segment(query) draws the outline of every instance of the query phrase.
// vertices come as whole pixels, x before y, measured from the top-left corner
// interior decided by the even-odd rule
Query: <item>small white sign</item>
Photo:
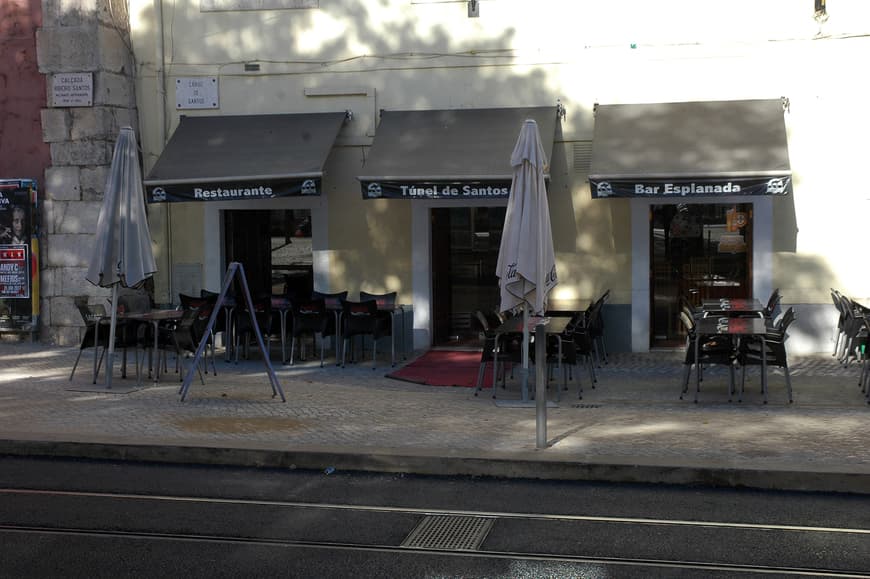
[[[217,77],[186,77],[176,79],[176,109],[219,109],[218,84]]]
[[[93,77],[92,73],[59,73],[52,76],[52,105],[55,107],[87,107],[93,105]]]
[[[200,0],[200,12],[233,11],[271,10],[286,9],[315,9],[319,8],[319,0]]]

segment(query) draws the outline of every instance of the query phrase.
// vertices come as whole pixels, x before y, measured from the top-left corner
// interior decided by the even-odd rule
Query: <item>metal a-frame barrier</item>
[[[181,401],[184,401],[188,393],[193,376],[193,368],[197,368],[205,349],[219,312],[234,276],[238,274],[251,321],[252,327],[257,340],[271,385],[273,396],[280,395],[282,402],[286,402],[286,398],[275,373],[266,347],[255,316],[254,307],[243,266],[240,262],[231,262],[228,266],[216,304],[212,311],[207,325],[194,356],[193,361],[180,389]]]

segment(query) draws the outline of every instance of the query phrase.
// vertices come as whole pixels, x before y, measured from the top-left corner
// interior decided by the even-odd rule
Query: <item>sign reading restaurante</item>
[[[148,186],[146,198],[149,203],[199,201],[225,201],[265,199],[280,197],[309,196],[317,196],[321,194],[321,178],[308,178],[306,179],[293,179],[262,182],[226,183],[184,183],[166,184],[155,186]]]

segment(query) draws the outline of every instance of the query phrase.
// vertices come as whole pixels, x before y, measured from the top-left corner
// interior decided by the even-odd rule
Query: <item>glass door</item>
[[[685,332],[678,319],[682,298],[698,306],[702,300],[725,297],[740,298],[751,298],[752,212],[752,204],[672,204],[651,206],[651,260],[650,282],[651,296],[651,347],[671,347],[681,345],[685,342]]]
[[[499,308],[499,293],[496,269],[506,207],[452,207],[433,209],[431,217],[432,231],[433,331],[433,344],[440,346],[478,346],[478,330],[472,319],[476,310],[486,311]]]
[[[227,263],[237,261],[243,264],[252,296],[277,295],[283,294],[309,298],[313,289],[313,263],[311,218],[310,209],[297,210],[233,210],[225,212],[226,252]]]

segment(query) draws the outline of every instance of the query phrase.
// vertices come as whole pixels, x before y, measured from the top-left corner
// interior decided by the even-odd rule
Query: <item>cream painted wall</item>
[[[338,147],[331,154],[329,166],[334,168],[324,180],[330,209],[329,216],[330,291],[348,291],[351,298],[356,299],[360,290],[372,293],[397,292],[400,303],[412,303],[410,252],[411,236],[410,202],[401,200],[364,201],[357,176],[364,152],[363,147]]]
[[[319,9],[200,13],[198,1],[131,0],[131,24],[137,61],[137,85],[146,174],[155,161],[180,117],[174,106],[174,79],[180,76],[218,76],[221,106],[217,111],[181,111],[187,114],[235,114],[353,110],[354,118],[342,131],[327,175],[330,287],[342,289],[396,290],[410,299],[412,261],[409,203],[394,201],[363,202],[355,177],[377,127],[377,110],[551,105],[559,98],[569,111],[554,153],[551,207],[561,282],[558,295],[588,299],[611,287],[615,304],[632,303],[632,223],[642,215],[626,200],[592,201],[583,168],[573,167],[573,144],[591,139],[594,103],[651,102],[789,97],[790,110],[786,113],[795,195],[773,201],[773,282],[791,303],[828,304],[830,286],[858,298],[870,296],[870,280],[856,264],[863,260],[861,236],[870,196],[854,176],[864,165],[863,135],[870,133],[870,116],[861,105],[863,82],[860,65],[870,53],[870,3],[863,0],[827,0],[828,21],[815,21],[811,3],[792,0],[649,1],[645,0],[561,0],[481,2],[480,18],[467,18],[465,4],[417,0],[321,0]],[[197,208],[172,208],[172,260],[197,258],[188,230],[179,234],[175,226],[184,215],[196,224]],[[160,208],[153,208],[159,259],[168,259],[166,226]],[[244,72],[245,62],[259,62],[260,72]],[[164,107],[162,86],[171,87]]]

